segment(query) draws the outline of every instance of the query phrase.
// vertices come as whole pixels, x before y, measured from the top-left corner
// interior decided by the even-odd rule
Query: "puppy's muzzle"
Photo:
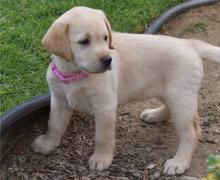
[[[105,70],[106,69],[111,70],[111,67],[112,57],[108,55],[106,56],[105,56],[100,59],[102,64]]]

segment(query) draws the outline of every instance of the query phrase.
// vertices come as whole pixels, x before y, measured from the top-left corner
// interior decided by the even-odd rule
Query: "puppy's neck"
[[[81,71],[81,70],[76,64],[74,61],[68,62],[62,58],[58,56],[54,55],[53,56],[54,60],[57,67],[61,73],[72,73],[76,72]]]

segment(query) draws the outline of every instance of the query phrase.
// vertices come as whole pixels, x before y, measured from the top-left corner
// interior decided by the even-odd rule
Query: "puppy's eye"
[[[87,38],[85,39],[84,39],[80,41],[79,40],[79,44],[84,45],[89,45],[90,42],[88,38]]]
[[[105,42],[106,41],[108,40],[108,36],[106,35],[104,38]]]

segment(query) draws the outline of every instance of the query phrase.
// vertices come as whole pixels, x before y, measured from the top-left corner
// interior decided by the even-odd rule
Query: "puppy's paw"
[[[54,141],[50,139],[45,135],[42,135],[38,137],[33,141],[31,146],[34,151],[40,153],[44,154],[48,154],[52,151],[57,147],[59,143],[57,143]]]
[[[167,160],[164,166],[164,170],[163,173],[170,176],[183,174],[189,167],[189,163],[185,162],[187,161],[182,160],[178,160],[174,158],[172,159]]]
[[[109,168],[109,167],[111,164],[113,159],[113,155],[109,154],[103,154],[105,155],[101,154],[95,153],[90,157],[89,162],[89,167],[91,170],[95,170],[102,171],[108,168]]]
[[[163,113],[162,113],[160,108],[156,108],[158,109],[146,109],[142,112],[140,116],[141,120],[142,120],[148,123],[155,123],[164,121],[166,117],[163,116]]]

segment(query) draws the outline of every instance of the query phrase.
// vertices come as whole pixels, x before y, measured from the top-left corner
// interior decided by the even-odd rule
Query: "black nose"
[[[112,57],[108,55],[103,57],[102,56],[101,61],[105,68],[109,68],[111,64],[112,61]]]

